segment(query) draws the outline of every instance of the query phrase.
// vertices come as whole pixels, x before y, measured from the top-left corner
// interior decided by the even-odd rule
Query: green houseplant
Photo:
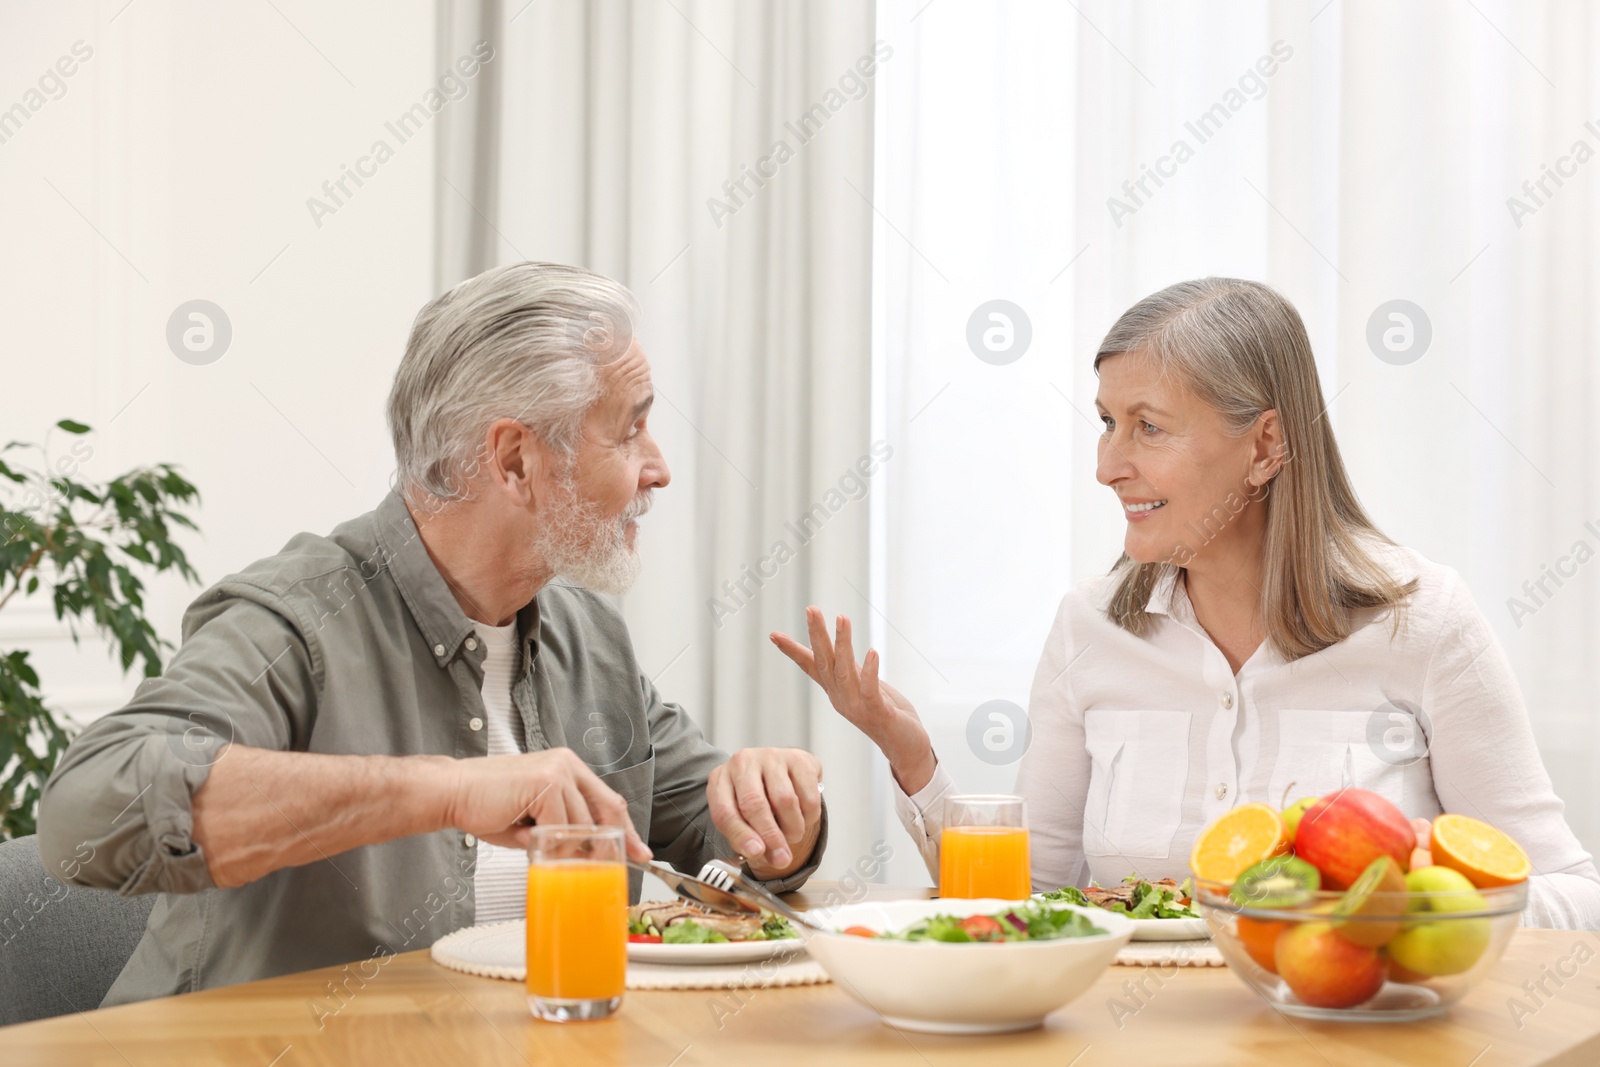
[[[135,570],[176,571],[192,582],[199,582],[182,549],[170,539],[171,524],[199,530],[179,508],[199,501],[199,491],[168,464],[137,468],[102,484],[81,482],[74,477],[93,452],[88,425],[64,419],[55,426],[74,437],[70,452],[51,461],[47,446],[12,441],[0,448],[0,609],[19,595],[32,595],[43,585],[52,591],[55,618],[66,621],[75,643],[85,622],[108,641],[126,673],[138,661],[146,678],[161,674],[163,651],[171,649],[146,619],[142,582]],[[34,833],[41,790],[71,738],[68,730],[46,703],[27,651],[0,649],[0,840]],[[35,451],[44,470],[25,466],[16,457]]]

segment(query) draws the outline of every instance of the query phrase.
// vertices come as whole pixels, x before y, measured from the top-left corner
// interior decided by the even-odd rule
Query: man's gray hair
[[[525,262],[492,269],[460,283],[428,304],[418,313],[388,400],[387,417],[396,452],[398,487],[409,499],[425,493],[443,502],[465,497],[466,485],[486,458],[482,454],[485,431],[494,420],[509,416],[527,425],[539,439],[562,456],[574,457],[583,418],[602,392],[596,368],[628,352],[640,309],[633,295],[618,282],[582,268],[551,263]]]

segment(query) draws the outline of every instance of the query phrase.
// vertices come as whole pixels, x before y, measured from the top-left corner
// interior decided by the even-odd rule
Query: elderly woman
[[[1278,292],[1258,282],[1211,278],[1174,285],[1138,302],[1115,323],[1095,356],[1100,420],[1097,479],[1116,493],[1127,524],[1124,553],[1109,573],[1081,583],[1063,598],[1037,668],[1029,702],[1033,739],[1021,763],[1016,788],[1029,806],[1034,887],[1117,882],[1133,869],[1150,878],[1184,877],[1193,840],[1205,825],[1235,804],[1322,795],[1348,785],[1381,793],[1415,820],[1456,811],[1494,824],[1522,843],[1534,866],[1526,924],[1572,928],[1600,927],[1600,875],[1567,825],[1536,747],[1520,692],[1500,646],[1459,574],[1383,537],[1357,502],[1329,424],[1307,334],[1297,311]],[[781,633],[771,639],[827,691],[835,708],[879,745],[894,772],[898,812],[929,867],[936,872],[945,797],[954,790],[911,703],[880,678],[874,649],[857,666],[847,617],[831,639],[820,611],[810,608],[808,649]]]

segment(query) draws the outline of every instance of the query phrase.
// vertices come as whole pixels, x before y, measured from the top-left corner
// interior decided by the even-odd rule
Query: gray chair
[[[156,896],[124,897],[112,891],[69,886],[53,878],[43,867],[35,836],[0,842],[0,1026],[96,1008],[131,955],[143,932]]]

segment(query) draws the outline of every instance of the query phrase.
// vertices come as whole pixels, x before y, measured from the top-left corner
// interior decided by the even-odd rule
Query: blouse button
[[[1232,694],[1229,692],[1223,692],[1221,695],[1221,704],[1224,709],[1231,709],[1234,703]]]
[[[480,731],[483,727],[483,722],[482,718],[474,716],[469,721],[469,726],[472,731]]]
[[[471,848],[475,846],[477,842],[476,837],[470,833],[465,833],[462,838],[462,843],[464,847]]]
[[[1216,797],[1220,800],[1226,797],[1228,790],[1228,786],[1224,783],[1217,786],[1215,792]]]
[[[441,644],[436,644],[433,650],[436,656],[443,656],[445,652],[445,647]]]
[[[465,642],[466,648],[470,651],[476,650],[478,643],[476,639],[469,637]]]

